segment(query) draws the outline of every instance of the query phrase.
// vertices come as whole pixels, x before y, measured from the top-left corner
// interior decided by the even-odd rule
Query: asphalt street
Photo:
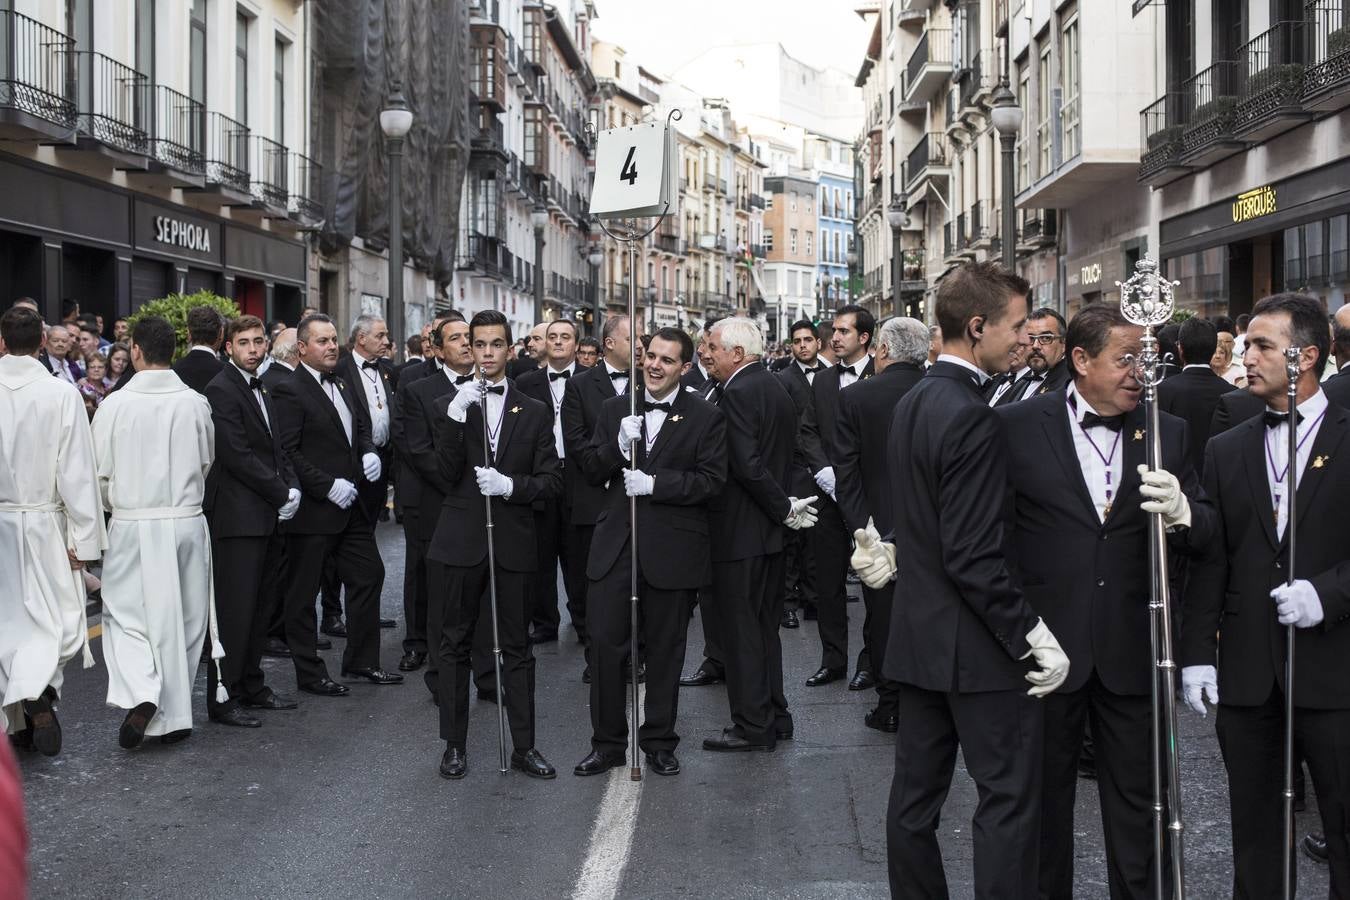
[[[536,647],[538,746],[560,772],[555,782],[497,773],[495,707],[472,700],[468,777],[458,783],[440,779],[436,713],[419,673],[394,688],[355,683],[348,698],[300,697],[297,711],[265,713],[263,728],[248,730],[210,724],[205,715],[204,670],[197,679],[196,727],[189,741],[169,748],[152,741],[133,753],[117,748],[116,733],[124,712],[103,705],[107,682],[99,640],[92,642],[99,666],[83,672],[72,662],[60,710],[65,750],[53,760],[30,753],[21,758],[31,838],[31,890],[33,897],[399,897],[550,898],[554,897],[873,898],[887,897],[884,816],[893,766],[893,739],[863,726],[872,693],[849,693],[843,682],[812,690],[802,683],[818,664],[819,644],[813,622],[782,633],[788,694],[797,734],[772,754],[722,755],[702,751],[701,741],[730,723],[722,686],[683,690],[679,709],[681,775],[630,782],[626,767],[597,778],[574,778],[570,769],[589,751],[589,715],[581,649],[567,627],[561,641]],[[1182,710],[1189,895],[1198,899],[1231,895],[1227,793],[1212,724]],[[952,897],[972,897],[970,817],[976,802],[973,784],[959,768],[940,831]],[[1095,783],[1079,780],[1076,896],[1107,897]],[[382,613],[401,620],[402,532],[389,523],[379,533],[387,569]],[[1300,897],[1327,896],[1326,868],[1300,857]],[[290,661],[268,659],[264,665],[273,688],[296,693]],[[392,670],[400,653],[401,628],[383,631],[382,663]],[[700,660],[701,628],[690,625],[686,672]],[[859,645],[863,608],[851,604],[851,654]],[[332,676],[339,674],[341,642],[326,654]],[[1312,807],[1299,824],[1313,827]]]

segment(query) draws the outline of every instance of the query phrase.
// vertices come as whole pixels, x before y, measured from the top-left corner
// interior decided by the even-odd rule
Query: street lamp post
[[[992,114],[993,124],[1000,137],[1002,152],[1002,251],[1003,265],[1011,272],[1015,265],[1015,145],[1022,126],[1022,112],[1005,76],[997,87],[992,98]]]
[[[404,341],[403,264],[403,249],[401,191],[401,168],[403,140],[412,127],[414,117],[401,93],[401,83],[395,81],[392,86],[388,104],[379,114],[380,127],[388,142],[389,166],[389,276],[387,324],[390,338],[396,353]]]
[[[846,261],[848,266],[847,289],[847,298],[850,305],[853,303],[853,293],[855,268],[858,262],[858,255],[854,249],[848,249],[846,256]]]
[[[598,229],[592,229],[589,241],[577,247],[577,255],[589,265],[590,275],[588,282],[588,288],[591,292],[590,301],[593,319],[594,336],[598,338],[601,332],[602,314],[598,281],[598,270],[604,259],[604,255],[598,240]]]
[[[902,229],[909,224],[909,217],[906,208],[906,196],[902,193],[894,196],[886,212],[886,217],[891,229],[893,241],[892,248],[892,316],[903,316],[903,309],[901,297],[901,284],[903,276],[903,252],[901,246]]]
[[[535,237],[534,274],[534,296],[532,326],[542,321],[544,286],[543,258],[545,242],[544,235],[549,220],[549,216],[544,194],[542,190],[531,212],[531,220]]]

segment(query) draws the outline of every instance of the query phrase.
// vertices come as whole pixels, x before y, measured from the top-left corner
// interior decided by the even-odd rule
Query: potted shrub
[[[238,317],[241,313],[234,301],[219,296],[209,291],[203,290],[192,294],[173,293],[163,298],[148,302],[137,309],[128,317],[129,327],[133,329],[138,321],[147,316],[157,315],[163,317],[173,325],[176,335],[175,362],[188,351],[187,314],[193,307],[210,306],[218,310],[226,321]]]

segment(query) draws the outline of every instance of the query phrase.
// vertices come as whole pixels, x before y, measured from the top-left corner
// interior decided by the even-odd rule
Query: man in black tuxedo
[[[589,464],[585,457],[592,453],[591,444],[604,401],[629,391],[634,358],[634,336],[627,316],[612,316],[605,320],[602,339],[605,353],[601,364],[567,379],[560,411],[564,450],[567,459],[584,471]],[[604,490],[581,479],[572,481],[569,545],[573,565],[580,564],[583,573],[597,519],[604,504]],[[579,640],[586,642],[586,598],[588,589],[584,579],[576,579],[576,593],[568,586],[568,610]]]
[[[401,683],[402,676],[384,671],[379,664],[379,599],[385,573],[372,530],[357,502],[359,480],[379,480],[381,463],[345,382],[334,371],[338,355],[337,330],[329,317],[317,313],[302,320],[296,331],[300,365],[276,390],[274,397],[282,443],[300,481],[302,496],[299,510],[288,524],[286,610],[286,635],[301,690],[320,696],[338,696],[348,693],[347,687],[333,682],[315,648],[316,632],[314,605],[325,559],[333,557],[347,591],[347,640],[342,663],[342,676],[383,684]]]
[[[1262,414],[1265,408],[1265,401],[1244,388],[1223,394],[1219,397],[1209,429],[1209,437],[1212,438],[1242,423]]]
[[[701,336],[695,348],[694,361],[681,378],[681,386],[685,388],[692,388],[696,391],[701,392],[707,384],[710,376],[702,360],[702,348],[705,337]],[[706,334],[706,329],[702,334]]]
[[[475,363],[485,380],[466,383],[434,403],[438,421],[435,442],[439,473],[447,489],[426,558],[441,567],[431,589],[442,592],[442,629],[435,639],[439,674],[440,736],[447,744],[438,769],[443,778],[460,779],[467,773],[466,745],[471,652],[476,628],[489,609],[490,577],[495,576],[497,620],[502,658],[502,686],[513,746],[511,766],[533,778],[554,778],[555,770],[535,747],[534,694],[534,661],[528,639],[531,580],[536,569],[533,502],[560,494],[561,480],[549,408],[523,394],[504,377],[511,340],[507,318],[495,309],[476,313],[469,325]],[[487,517],[484,497],[492,506],[495,573],[489,573]]]
[[[1132,359],[1139,355],[1142,329],[1127,322],[1115,305],[1095,304],[1081,311],[1068,327],[1065,350],[1075,377],[1067,392],[1043,395],[999,410],[1007,441],[1012,504],[1011,559],[1026,599],[1058,638],[1073,664],[1066,683],[1044,700],[1044,753],[1039,868],[1040,897],[1068,900],[1074,896],[1074,802],[1084,725],[1090,725],[1106,848],[1107,879],[1112,897],[1151,897],[1154,860],[1151,807],[1151,679],[1155,677],[1149,612],[1148,513],[1162,512],[1171,547],[1180,554],[1203,548],[1214,537],[1212,508],[1198,501],[1198,480],[1189,457],[1185,422],[1162,412],[1161,469],[1145,472],[1145,417]]]
[[[807,320],[798,320],[789,328],[792,357],[788,366],[776,373],[792,397],[798,413],[798,427],[793,454],[790,490],[801,497],[817,492],[813,473],[825,466],[815,414],[812,386],[815,376],[829,367],[819,358],[820,346],[814,324]],[[812,540],[815,532],[791,531],[787,534],[784,554],[785,570],[785,595],[782,627],[800,628],[799,610],[809,619],[817,619],[818,597],[816,589],[815,551]]]
[[[1028,388],[1033,371],[1026,361],[1030,351],[1030,343],[1018,344],[1010,353],[1009,369],[992,376],[982,389],[982,394],[990,407],[1002,406],[1020,399]]]
[[[1054,309],[1044,307],[1033,310],[1029,315],[1026,327],[1029,343],[1026,360],[1029,371],[1026,384],[1016,399],[1024,399],[1048,393],[1063,393],[1070,380],[1070,373],[1064,343],[1067,326],[1063,317]]]
[[[391,412],[398,381],[394,365],[384,354],[390,344],[386,322],[378,316],[362,314],[354,320],[350,334],[351,352],[339,360],[335,371],[345,382],[349,394],[354,400],[358,416],[366,422],[371,434],[371,439],[381,464],[381,475],[376,481],[363,481],[358,487],[360,507],[372,530],[386,506],[388,477],[393,471],[393,446],[390,440]]]
[[[562,466],[563,490],[559,497],[540,501],[535,508],[537,551],[540,564],[533,588],[534,606],[531,621],[531,641],[541,643],[556,640],[560,623],[557,582],[560,565],[569,604],[571,596],[584,590],[578,582],[584,579],[585,560],[575,558],[568,526],[574,482],[580,478],[579,466],[568,466],[561,417],[562,402],[567,381],[585,368],[576,364],[577,330],[575,322],[569,319],[559,319],[547,324],[543,354],[545,366],[525,373],[515,382],[520,391],[544,404],[552,411],[555,446]]]
[[[887,815],[888,859],[892,897],[921,899],[947,895],[936,831],[959,747],[982,798],[974,817],[976,896],[1031,898],[1037,894],[1037,838],[1041,799],[1043,705],[1036,699],[1056,689],[1069,672],[1068,659],[1017,586],[1003,551],[1004,499],[1008,484],[1008,448],[998,418],[981,394],[980,383],[1008,367],[1025,328],[1027,282],[992,263],[974,263],[955,270],[944,279],[936,297],[936,314],[944,339],[944,351],[922,380],[897,404],[888,438],[895,539],[899,564],[884,676],[897,681],[900,728],[896,743],[896,767]]]
[[[267,389],[255,374],[266,350],[267,341],[262,320],[245,314],[226,325],[225,348],[230,360],[206,387],[205,395],[211,406],[215,438],[214,462],[206,480],[204,505],[211,531],[213,569],[220,639],[228,651],[219,667],[229,698],[223,705],[216,700],[216,666],[208,666],[207,704],[210,720],[232,726],[258,727],[262,722],[240,708],[295,709],[295,702],[272,691],[265,682],[260,660],[271,615],[268,579],[276,569],[282,542],[276,536],[278,522],[293,518],[301,502],[300,484],[280,442],[275,411]]]
[[[838,505],[850,535],[870,531],[874,538],[894,543],[890,469],[886,446],[895,406],[923,377],[930,336],[927,326],[909,317],[891,317],[880,326],[874,358],[875,375],[841,390],[837,433],[838,463],[836,470]],[[890,630],[893,588],[886,585],[873,587],[863,583],[863,597],[866,611],[864,629],[876,677],[877,706],[864,717],[865,726],[893,734],[898,728],[897,685],[879,674],[884,666],[886,645]]]
[[[284,596],[287,556],[286,523],[279,522],[274,536],[269,561],[268,573],[264,581],[265,598],[259,601],[260,608],[267,611],[269,621],[263,655],[276,658],[290,658],[290,652],[285,642]],[[273,396],[281,383],[289,379],[299,362],[295,328],[284,328],[272,338],[269,354],[271,362],[265,369],[260,368],[258,376],[266,390]],[[325,638],[316,641],[316,649],[322,650],[331,649],[331,641]]]
[[[783,525],[799,530],[816,523],[815,496],[799,499],[786,494],[797,416],[790,397],[777,378],[761,364],[763,341],[758,324],[745,317],[721,319],[712,329],[707,340],[712,374],[720,384],[712,396],[727,420],[728,483],[710,505],[714,601],[704,609],[704,615],[714,617],[713,629],[726,644],[724,661],[732,726],[703,742],[704,749],[718,752],[773,751],[777,742],[793,737],[793,723],[782,688],[782,655],[779,637],[783,578]]]
[[[187,323],[190,347],[189,352],[172,365],[172,369],[186,385],[199,393],[204,393],[207,385],[223,369],[218,352],[222,342],[224,323],[222,316],[215,308],[208,306],[199,306],[188,310]]]
[[[835,467],[838,459],[838,415],[840,390],[873,376],[874,364],[869,354],[876,328],[874,316],[862,306],[847,305],[835,312],[831,342],[838,363],[815,374],[811,382],[812,414],[805,423],[808,432],[814,427],[816,434],[806,438],[805,450],[819,449],[815,459],[808,460],[816,487],[820,521],[809,537],[814,555],[814,591],[816,595],[819,634],[822,650],[820,668],[804,682],[809,687],[821,686],[848,676],[848,632],[846,584],[850,547],[849,534],[834,498],[836,487]],[[874,686],[875,680],[865,638],[849,690],[865,690]]]
[[[1187,421],[1188,427],[1191,468],[1198,474],[1203,464],[1205,447],[1210,437],[1210,429],[1221,397],[1238,389],[1215,373],[1209,363],[1217,348],[1217,332],[1214,325],[1206,319],[1196,316],[1180,324],[1178,348],[1182,364],[1181,371],[1164,381],[1158,388],[1159,409]]]
[[[545,349],[545,337],[548,323],[540,322],[533,327],[525,340],[525,346],[523,351],[519,356],[508,363],[507,375],[514,380],[532,371],[539,369],[543,364]]]
[[[1249,392],[1266,403],[1266,412],[1210,439],[1203,474],[1204,489],[1217,511],[1217,536],[1211,550],[1192,566],[1178,646],[1185,702],[1204,716],[1206,699],[1217,706],[1216,729],[1228,776],[1233,841],[1234,897],[1277,897],[1283,895],[1280,861],[1284,841],[1282,807],[1286,691],[1293,689],[1295,743],[1309,767],[1324,829],[1330,873],[1330,897],[1350,896],[1350,851],[1345,822],[1350,803],[1350,785],[1343,776],[1350,722],[1350,554],[1344,538],[1344,512],[1350,502],[1350,412],[1331,404],[1319,384],[1330,343],[1324,309],[1315,295],[1285,293],[1262,299],[1252,311],[1244,355]],[[1297,385],[1297,545],[1291,562],[1288,514],[1289,426],[1285,349],[1301,347]],[[1295,627],[1296,681],[1285,684],[1286,626]]]
[[[645,714],[638,738],[650,769],[660,775],[678,774],[676,716],[687,629],[687,613],[699,588],[711,580],[707,507],[726,482],[726,437],[723,417],[713,406],[680,387],[680,378],[693,356],[694,342],[680,329],[662,328],[654,334],[645,354],[643,411],[630,418],[627,397],[613,397],[604,403],[585,475],[592,484],[607,485],[605,506],[597,524],[587,568],[590,630],[592,752],[575,767],[575,775],[596,775],[625,763],[628,728],[625,717],[625,661],[631,652],[631,536],[629,500],[636,497],[639,616],[646,669]],[[638,470],[629,469],[633,453],[637,456]]]

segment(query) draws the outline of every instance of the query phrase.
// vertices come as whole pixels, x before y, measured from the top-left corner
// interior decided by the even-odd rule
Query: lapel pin
[[[514,414],[519,412],[521,408],[517,406],[513,406],[510,411],[510,412]]]
[[[676,422],[680,421],[682,417],[677,414],[672,416],[670,420],[672,422]],[[1320,462],[1320,456],[1319,458],[1319,464]]]
[[[1330,458],[1322,455],[1318,455],[1313,462],[1312,467],[1316,469],[1323,468],[1325,463],[1329,461]]]
[[[1133,440],[1136,441],[1142,441],[1144,437],[1143,430],[1136,429],[1134,433]]]

